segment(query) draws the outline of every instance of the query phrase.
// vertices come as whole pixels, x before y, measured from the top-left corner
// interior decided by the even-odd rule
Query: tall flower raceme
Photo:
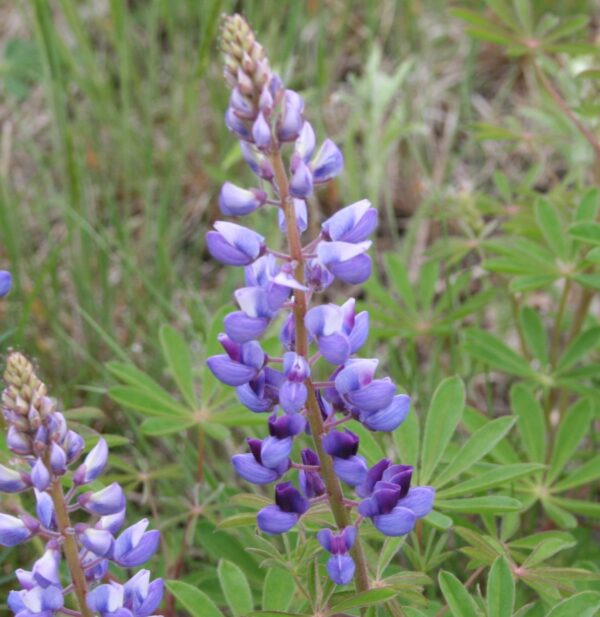
[[[360,591],[369,588],[368,574],[358,534],[359,525],[368,518],[380,532],[391,537],[409,533],[417,520],[432,511],[434,488],[410,486],[413,468],[383,460],[369,469],[359,450],[359,436],[341,425],[348,421],[360,422],[372,431],[394,431],[409,413],[410,397],[398,393],[390,378],[376,376],[378,360],[355,357],[368,338],[369,313],[356,311],[353,297],[340,306],[333,304],[311,305],[317,294],[337,279],[355,285],[370,277],[369,237],[377,225],[377,212],[366,199],[345,207],[323,223],[318,237],[302,246],[301,235],[307,228],[307,200],[316,188],[337,176],[343,170],[343,155],[329,138],[318,147],[314,130],[304,116],[304,101],[298,93],[286,88],[270,67],[264,52],[244,18],[236,14],[224,19],[222,38],[225,57],[225,77],[232,90],[225,121],[230,130],[239,138],[244,159],[261,182],[260,188],[243,188],[227,182],[220,191],[220,210],[227,216],[242,216],[269,205],[278,207],[279,226],[288,241],[288,253],[271,250],[259,233],[232,222],[218,221],[207,235],[208,248],[214,258],[227,265],[245,267],[245,285],[234,293],[239,309],[226,316],[220,341],[225,353],[208,359],[208,366],[219,380],[235,388],[240,401],[254,413],[268,413],[268,438],[248,440],[248,453],[233,456],[235,471],[250,483],[265,484],[280,481],[292,470],[298,470],[298,490],[290,480],[275,485],[275,503],[258,512],[258,528],[271,535],[292,530],[315,502],[328,502],[338,529],[321,529],[317,540],[330,555],[327,570],[334,583],[347,584],[354,578]],[[280,322],[281,357],[268,356],[257,341],[274,321]],[[301,450],[301,462],[292,461],[294,440],[304,433],[311,435],[313,447]],[[346,499],[342,486],[352,487],[362,501]],[[313,379],[316,371],[330,374],[324,382]]]
[[[13,547],[36,537],[46,542],[44,552],[30,570],[18,569],[15,574],[22,589],[9,593],[8,604],[16,617],[48,617],[59,614],[83,617],[150,617],[161,602],[164,584],[160,578],[151,582],[149,570],[140,570],[122,585],[108,572],[109,562],[128,570],[144,564],[157,550],[160,539],[158,530],[147,530],[149,523],[144,519],[122,530],[125,521],[126,499],[122,488],[116,482],[100,489],[96,482],[107,464],[109,450],[103,437],[78,464],[84,448],[84,439],[68,427],[64,415],[57,410],[56,402],[48,396],[45,384],[37,377],[31,364],[21,353],[13,352],[8,357],[4,378],[6,387],[2,394],[2,408],[7,430],[7,445],[13,456],[10,467],[0,465],[0,491],[7,493],[34,492],[35,516],[18,507],[12,514],[0,513],[0,546]],[[60,567],[64,559],[66,567]]]

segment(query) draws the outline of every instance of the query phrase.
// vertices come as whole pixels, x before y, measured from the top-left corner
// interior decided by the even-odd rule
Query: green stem
[[[321,412],[312,382],[309,378],[306,383],[308,390],[307,414],[315,449],[320,461],[321,473],[326,488],[329,504],[337,526],[342,529],[352,524],[349,509],[343,504],[343,492],[339,481],[333,469],[332,460],[323,449],[322,438],[325,433]],[[298,282],[304,284],[304,259],[292,200],[290,196],[288,179],[280,152],[276,151],[271,157],[275,179],[279,192],[280,203],[285,215],[290,254],[295,263],[295,277]],[[308,334],[304,322],[307,309],[306,294],[300,290],[294,290],[294,310],[296,353],[308,359]],[[358,591],[365,591],[369,589],[368,571],[360,540],[358,536],[351,552],[356,565],[355,581]]]
[[[87,584],[84,572],[79,559],[79,551],[65,502],[62,486],[59,478],[54,478],[51,483],[50,492],[54,507],[58,529],[64,539],[63,546],[64,552],[74,587],[74,591],[78,601],[81,617],[93,617],[92,613],[87,605]]]

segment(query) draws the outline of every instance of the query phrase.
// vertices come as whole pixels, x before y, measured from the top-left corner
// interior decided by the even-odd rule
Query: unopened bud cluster
[[[56,614],[91,615],[129,617],[149,617],[160,604],[163,591],[163,580],[150,581],[150,572],[143,569],[122,585],[108,577],[109,562],[126,569],[142,565],[156,552],[159,542],[159,531],[146,531],[149,522],[144,519],[120,532],[125,520],[126,499],[122,488],[117,482],[100,489],[94,485],[108,464],[108,445],[101,437],[79,465],[73,467],[85,449],[84,438],[69,428],[64,415],[58,411],[56,402],[48,396],[46,386],[37,376],[31,363],[21,353],[13,352],[8,356],[4,379],[6,386],[2,394],[2,408],[7,430],[7,446],[14,456],[9,467],[0,464],[0,491],[7,493],[34,492],[35,515],[23,512],[17,516],[0,512],[0,546],[13,547],[36,537],[45,541],[45,551],[29,570],[20,569],[15,572],[21,589],[9,593],[8,604],[17,617],[48,617]],[[70,609],[69,595],[77,595],[80,610]],[[70,517],[79,512],[88,520],[73,524]],[[61,563],[67,554],[67,569],[61,569]],[[72,550],[70,562],[67,553],[70,546]],[[69,487],[65,495],[63,487],[66,483]],[[67,570],[69,577],[60,576]]]

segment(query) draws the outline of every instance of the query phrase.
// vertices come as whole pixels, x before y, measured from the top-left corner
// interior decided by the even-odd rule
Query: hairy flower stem
[[[92,617],[93,615],[87,605],[87,584],[84,572],[79,559],[79,551],[68,513],[61,483],[59,478],[54,478],[51,483],[50,492],[54,507],[57,525],[60,532],[64,539],[63,547],[65,556],[72,579],[76,596],[78,601],[81,617]]]
[[[307,414],[315,449],[320,460],[321,474],[326,487],[329,504],[336,523],[340,530],[352,524],[348,509],[344,504],[344,497],[340,483],[334,471],[331,459],[324,450],[322,440],[325,430],[313,383],[309,378],[306,383],[308,390]],[[284,210],[290,254],[296,264],[295,279],[304,285],[304,259],[292,200],[290,196],[288,179],[280,152],[276,151],[270,158],[274,171],[275,181],[279,191],[280,206]],[[294,290],[295,352],[308,359],[308,335],[305,325],[305,317],[307,310],[307,299],[304,291]],[[365,591],[369,589],[369,581],[365,558],[359,538],[357,536],[352,552],[356,566],[355,581],[358,591]]]

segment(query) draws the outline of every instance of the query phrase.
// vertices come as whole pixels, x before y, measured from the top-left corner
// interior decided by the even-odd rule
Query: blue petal
[[[350,343],[351,353],[355,353],[364,345],[368,338],[369,330],[369,315],[367,311],[363,311],[356,316],[353,327],[348,336]]]
[[[372,262],[370,256],[363,254],[343,262],[328,264],[328,268],[333,275],[340,280],[349,284],[361,284],[368,280],[371,274],[372,266]]]
[[[313,179],[311,171],[303,161],[300,161],[293,174],[290,183],[290,192],[293,197],[301,199],[304,199],[311,195],[313,191]]]
[[[417,518],[421,518],[429,514],[432,509],[435,496],[435,489],[432,487],[425,486],[423,487],[416,487],[409,489],[408,494],[399,501],[399,506],[409,509],[414,513]]]
[[[337,365],[343,364],[348,358],[351,351],[350,342],[347,336],[341,333],[335,333],[327,336],[323,336],[318,339],[318,343],[319,351],[326,360],[332,364]]]
[[[257,339],[265,332],[270,322],[269,318],[261,317],[250,317],[242,311],[235,311],[227,315],[224,319],[224,327],[227,334],[231,339],[237,342],[242,343]]]
[[[232,463],[237,473],[243,478],[249,482],[260,485],[268,484],[277,480],[280,475],[276,470],[268,468],[259,464],[252,454],[239,454],[232,457]]]
[[[374,229],[377,223],[377,211],[371,207],[371,203],[368,200],[364,199],[338,211],[322,224],[322,228],[327,237],[334,241],[339,241],[355,243],[366,240]]]
[[[279,439],[276,437],[269,436],[262,441],[260,457],[264,466],[270,469],[276,469],[287,460],[291,452],[293,445],[293,437],[288,437],[283,439]]]
[[[208,358],[207,365],[216,378],[228,385],[233,386],[240,386],[248,382],[256,376],[257,371],[253,368],[232,360],[226,355],[219,355]]]
[[[341,555],[332,555],[327,562],[327,571],[332,581],[339,585],[344,585],[351,582],[355,571],[355,565],[351,556],[346,554]]]
[[[310,164],[314,174],[315,183],[326,182],[339,174],[343,170],[344,162],[343,156],[340,150],[332,140],[326,139]]]
[[[219,198],[219,205],[222,212],[228,216],[240,216],[249,214],[266,202],[267,196],[264,191],[260,191],[244,189],[227,181],[222,187]]]
[[[287,413],[297,413],[304,408],[308,395],[307,389],[304,383],[299,383],[285,380],[279,390],[279,402],[283,410]]]
[[[252,263],[253,259],[238,249],[227,242],[222,235],[215,231],[209,231],[206,236],[207,247],[213,258],[226,265],[235,266],[243,266]]]
[[[391,403],[385,408],[372,413],[361,414],[361,422],[371,429],[376,431],[389,432],[393,431],[404,422],[410,410],[410,396],[403,394],[394,397]]]
[[[297,522],[299,518],[298,514],[291,512],[285,512],[275,505],[270,505],[260,510],[257,516],[257,523],[260,529],[264,532],[273,535],[284,533],[292,529]]]
[[[329,552],[331,552],[332,548],[333,532],[329,529],[321,529],[317,534],[317,539],[323,548]]]
[[[376,528],[382,533],[387,536],[400,536],[409,533],[414,527],[417,518],[413,511],[409,509],[400,506],[396,506],[391,513],[373,517],[373,522]]]
[[[392,402],[396,388],[394,384],[387,378],[374,380],[369,384],[355,391],[346,394],[346,398],[350,403],[361,411],[372,412],[385,408]]]
[[[12,286],[12,277],[11,273],[5,270],[0,270],[0,298],[6,296],[9,292]]]
[[[339,394],[344,395],[359,389],[371,381],[377,368],[379,361],[376,359],[364,359],[353,359],[349,360],[335,378],[335,388]]]
[[[327,304],[314,307],[308,311],[305,317],[305,325],[309,332],[315,337],[327,336],[342,331],[344,316],[343,312],[340,307],[334,304]]]
[[[361,484],[365,479],[368,470],[365,460],[361,457],[356,455],[345,459],[335,457],[333,467],[336,474],[339,478],[351,486],[355,486]]]

